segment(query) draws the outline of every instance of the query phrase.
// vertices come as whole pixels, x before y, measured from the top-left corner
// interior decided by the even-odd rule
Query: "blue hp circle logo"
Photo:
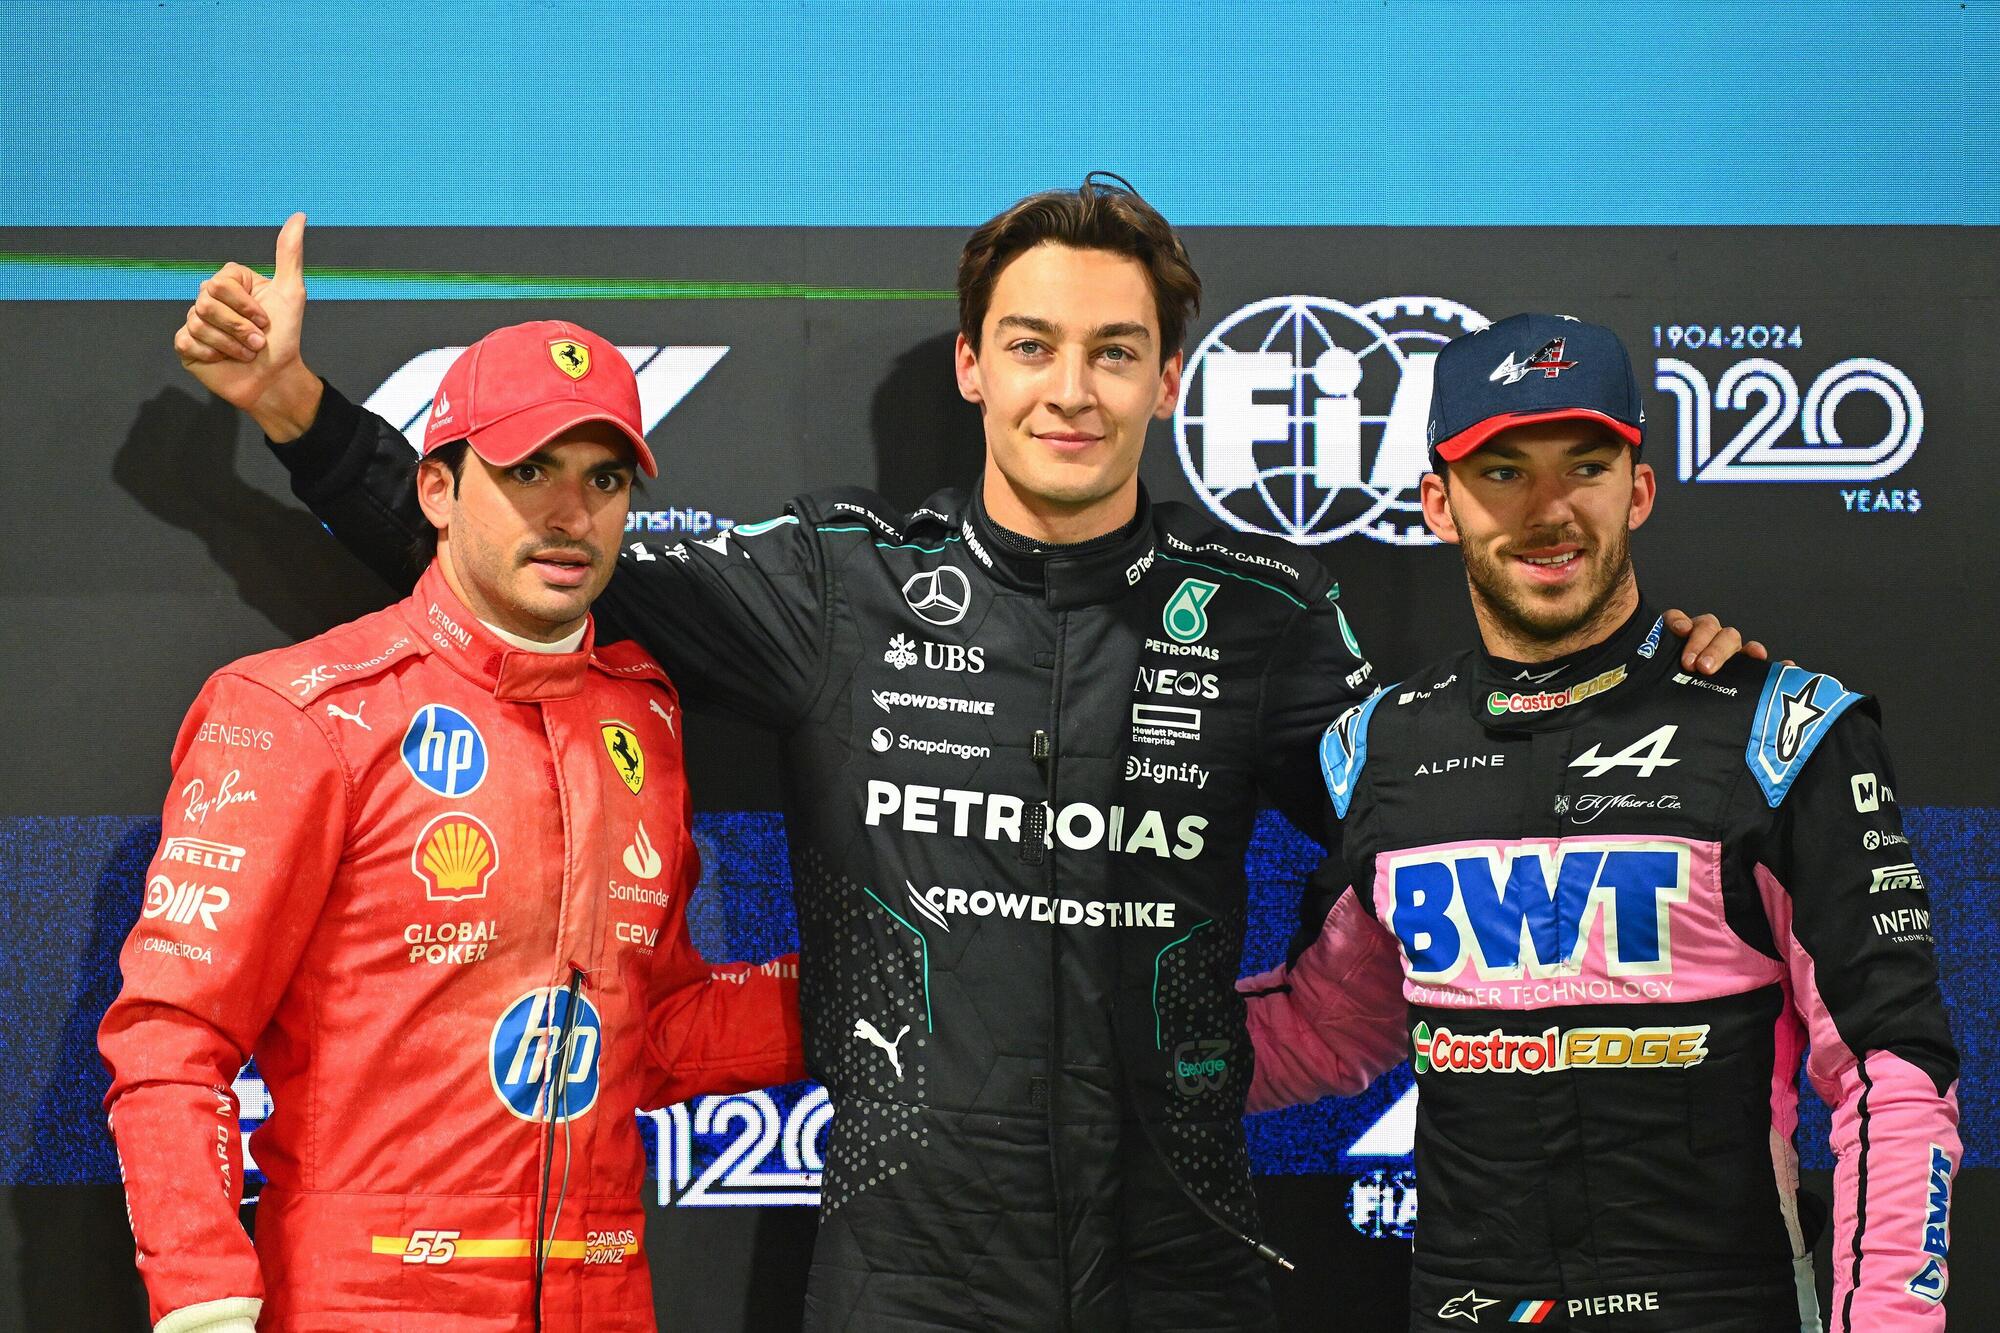
[[[578,1010],[563,1052],[557,1050],[569,1012],[570,994],[563,988],[540,988],[519,997],[503,1013],[492,1031],[488,1069],[495,1092],[516,1116],[531,1121],[566,1121],[587,1113],[595,1104],[599,1088],[600,1018],[592,1002],[579,993],[576,998]],[[555,1097],[558,1064],[564,1069],[562,1094],[549,1115]]]
[[[480,786],[488,770],[488,748],[476,726],[462,712],[445,705],[427,704],[412,719],[401,745],[402,761],[420,784],[438,795],[455,798],[469,794]]]

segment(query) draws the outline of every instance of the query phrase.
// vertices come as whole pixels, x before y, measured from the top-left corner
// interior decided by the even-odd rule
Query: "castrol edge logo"
[[[1415,1073],[1506,1073],[1535,1074],[1585,1068],[1687,1068],[1704,1062],[1707,1052],[1705,1041],[1710,1025],[1630,1028],[1604,1027],[1562,1029],[1552,1026],[1537,1034],[1512,1035],[1496,1030],[1476,1035],[1463,1035],[1421,1022],[1412,1030],[1413,1062]]]

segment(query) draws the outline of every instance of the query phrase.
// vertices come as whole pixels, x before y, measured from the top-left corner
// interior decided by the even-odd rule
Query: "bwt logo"
[[[671,412],[731,349],[726,346],[694,346],[672,347],[638,345],[618,347],[635,372],[641,403],[643,432],[648,434]],[[421,451],[424,430],[438,387],[448,367],[465,350],[462,346],[427,350],[409,360],[368,396],[363,406],[398,426],[415,450]]]
[[[1506,844],[1416,851],[1388,857],[1391,927],[1402,943],[1413,980],[1434,981],[1456,977],[1469,960],[1481,980],[1506,980],[1576,974],[1593,938],[1602,936],[1608,977],[1669,974],[1672,969],[1669,909],[1689,899],[1690,859],[1687,846],[1670,842],[1597,842],[1571,840],[1558,845]]]
[[[1259,301],[1226,317],[1201,341],[1188,361],[1175,417],[1175,434],[1184,471],[1196,493],[1219,518],[1240,530],[1274,535],[1302,544],[1328,543],[1357,532],[1394,545],[1427,545],[1435,542],[1422,520],[1417,487],[1428,465],[1427,428],[1435,356],[1445,341],[1488,325],[1488,318],[1456,302],[1423,296],[1386,298],[1357,306],[1318,296],[1286,296]]]
[[[1908,1280],[1906,1287],[1913,1294],[1934,1304],[1942,1300],[1947,1287],[1946,1259],[1948,1255],[1950,1195],[1953,1166],[1950,1155],[1942,1148],[1932,1143],[1926,1210],[1921,1251],[1928,1257],[1920,1269]]]

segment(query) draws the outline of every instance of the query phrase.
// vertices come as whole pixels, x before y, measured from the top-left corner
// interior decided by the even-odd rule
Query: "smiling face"
[[[1636,609],[1639,597],[1630,558],[1629,534],[1649,517],[1657,485],[1651,468],[1631,457],[1631,448],[1599,425],[1575,420],[1558,420],[1511,428],[1449,468],[1450,485],[1435,473],[1423,477],[1422,498],[1426,522],[1441,539],[1461,546],[1476,615],[1490,651],[1522,662],[1544,660],[1578,650],[1608,635]]]
[[[955,348],[960,393],[981,409],[987,452],[982,494],[989,514],[1002,526],[1040,540],[1065,543],[1086,540],[1121,527],[1136,510],[1138,464],[1150,420],[1170,415],[1178,394],[1182,357],[1177,349],[1163,360],[1158,316],[1145,268],[1136,260],[1113,252],[1045,243],[1025,250],[1007,264],[994,284],[977,349],[961,334]]]
[[[577,629],[613,572],[628,509],[634,468],[632,445],[616,429],[604,423],[588,423],[562,433],[515,465],[496,468],[468,450],[456,481],[444,464],[430,460],[419,468],[418,493],[425,514],[439,530],[438,553],[450,586],[478,618],[523,636],[547,642],[558,640]]]

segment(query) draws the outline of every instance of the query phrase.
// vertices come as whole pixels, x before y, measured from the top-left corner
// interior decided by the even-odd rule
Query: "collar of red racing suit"
[[[590,622],[575,653],[541,653],[516,649],[493,636],[453,593],[435,559],[401,609],[422,644],[464,676],[504,701],[531,702],[570,698],[581,692],[594,655],[594,621]]]
[[[1070,546],[1031,551],[1018,549],[1018,539],[1006,540],[985,509],[980,484],[976,481],[964,506],[961,529],[965,547],[975,562],[1003,585],[1042,595],[1052,609],[1060,610],[1110,602],[1127,595],[1148,567],[1156,539],[1150,499],[1142,483],[1138,489],[1136,514],[1117,534]]]

